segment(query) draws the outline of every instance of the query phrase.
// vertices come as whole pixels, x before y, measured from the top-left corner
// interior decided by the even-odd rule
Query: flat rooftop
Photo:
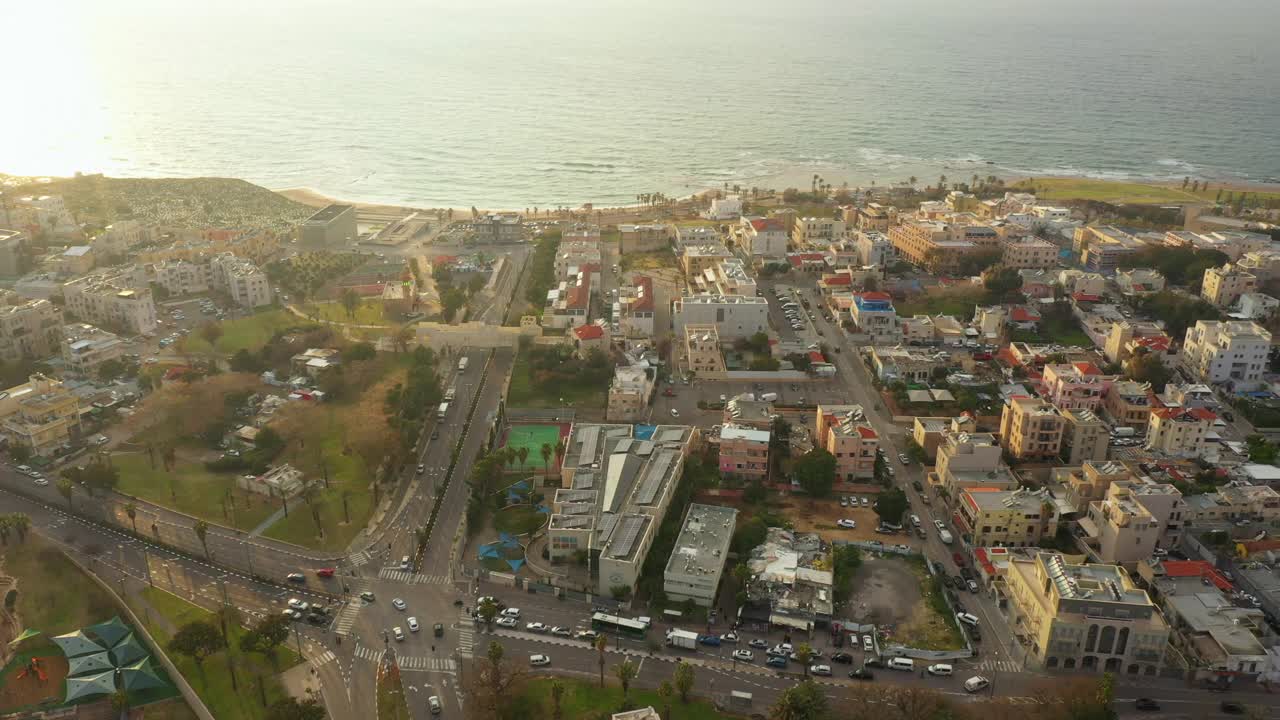
[[[354,206],[350,205],[336,204],[330,204],[309,217],[305,222],[309,224],[327,223],[335,219],[347,211],[354,211]]]
[[[733,508],[692,503],[688,508],[682,527],[666,567],[666,573],[681,575],[719,575],[723,570],[730,543],[735,529],[737,510]]]

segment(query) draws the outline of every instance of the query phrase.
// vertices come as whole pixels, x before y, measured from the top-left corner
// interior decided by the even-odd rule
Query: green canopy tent
[[[114,646],[130,633],[130,628],[117,616],[110,620],[84,628],[82,629],[92,637],[98,639],[102,645],[109,647]]]
[[[68,658],[91,654],[104,652],[105,648],[87,637],[83,631],[76,631],[52,638]]]
[[[97,674],[66,679],[66,697],[64,702],[68,703],[97,695],[112,694],[116,691],[114,680],[115,671],[111,670]]]
[[[133,663],[140,659],[145,658],[148,654],[147,650],[141,645],[134,634],[130,633],[110,650],[110,655],[113,662],[120,667]]]
[[[68,659],[68,676],[72,677],[90,674],[95,674],[114,669],[107,651]]]
[[[126,690],[133,691],[162,687],[166,685],[154,668],[148,658],[143,658],[135,663],[121,669],[123,684]]]
[[[41,635],[40,631],[27,628],[20,635],[9,642],[9,646],[13,647],[28,639]]]

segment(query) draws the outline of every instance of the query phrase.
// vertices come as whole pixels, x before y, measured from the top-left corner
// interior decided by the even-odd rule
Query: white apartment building
[[[794,222],[792,233],[792,238],[798,247],[810,248],[815,247],[823,247],[842,242],[846,236],[846,225],[843,220],[829,217],[797,217]]]
[[[653,280],[650,276],[641,275],[633,277],[633,285],[618,287],[618,299],[614,304],[613,317],[618,326],[616,332],[625,338],[648,338],[654,335],[655,300]]]
[[[554,275],[557,280],[575,276],[586,268],[593,267],[597,269],[601,268],[602,258],[599,240],[562,240],[557,249],[554,261]]]
[[[27,358],[34,359],[43,359],[54,353],[62,336],[62,317],[56,306],[44,299],[25,300],[13,291],[0,290],[0,362],[13,363]]]
[[[1182,364],[1201,382],[1215,384],[1229,383],[1236,389],[1251,389],[1259,383],[1265,370],[1272,337],[1271,333],[1256,323],[1245,321],[1211,321],[1201,320],[1187,330],[1181,354]]]
[[[1048,269],[1057,265],[1058,247],[1052,243],[1035,237],[1015,238],[1009,237],[1002,242],[1002,262],[1005,266],[1020,269]]]
[[[232,300],[242,307],[252,308],[272,304],[273,300],[271,289],[266,273],[251,261],[228,253],[221,253],[210,261],[215,286],[230,296]]]
[[[1270,318],[1280,311],[1280,301],[1273,297],[1262,293],[1245,293],[1239,297],[1236,309],[1231,313],[1231,317],[1236,318],[1254,320],[1265,320]]]
[[[1140,296],[1152,294],[1164,290],[1166,283],[1166,279],[1159,271],[1148,268],[1135,268],[1130,270],[1121,270],[1116,273],[1115,280],[1122,294],[1128,296]]]
[[[711,202],[709,210],[704,214],[704,218],[712,220],[727,220],[740,216],[742,209],[742,203],[739,195],[731,195],[721,198],[714,198]]]
[[[781,259],[786,255],[788,238],[787,228],[776,218],[744,217],[741,222],[741,230],[744,248],[748,250],[753,258],[770,258]]]
[[[876,231],[858,231],[853,236],[853,242],[858,256],[859,264],[863,266],[875,266],[883,268],[891,262],[894,256],[893,246],[888,237],[884,233]]]
[[[697,291],[710,294],[754,296],[758,293],[756,279],[749,274],[744,263],[736,258],[722,260],[713,267],[704,269],[701,273],[690,278],[691,283]]]
[[[721,580],[736,523],[737,510],[729,507],[690,503],[673,551],[664,570],[664,592],[674,603],[692,599],[697,605],[712,607]]]
[[[150,335],[158,328],[154,299],[144,272],[138,266],[128,266],[121,268],[112,268],[67,282],[62,286],[68,313],[90,324],[122,329],[126,333]]]
[[[1204,408],[1187,409],[1179,407],[1172,408],[1156,408],[1151,411],[1146,446],[1148,450],[1160,452],[1176,457],[1199,457],[1203,451],[1207,437],[1217,417],[1214,413]]]
[[[172,296],[180,296],[208,292],[212,284],[212,270],[208,262],[203,262],[184,260],[166,260],[147,266],[151,281],[163,288]]]
[[[65,365],[69,370],[85,375],[94,375],[103,363],[121,358],[126,352],[126,344],[115,334],[85,323],[77,323],[64,326],[65,336],[61,342],[61,355]]]
[[[684,336],[684,325],[715,325],[721,341],[729,341],[768,331],[768,304],[766,298],[751,296],[699,295],[682,297],[673,301],[672,318],[673,327],[677,336]]]

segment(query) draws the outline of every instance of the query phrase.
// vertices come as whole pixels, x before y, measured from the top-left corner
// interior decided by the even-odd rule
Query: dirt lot
[[[801,496],[779,498],[778,509],[792,521],[796,530],[802,532],[817,532],[826,540],[865,541],[878,540],[888,545],[905,544],[914,548],[924,541],[905,531],[894,535],[877,534],[875,530],[879,523],[879,518],[869,505],[865,508],[860,506],[856,509],[840,506],[837,499],[817,501]],[[856,530],[837,527],[836,522],[843,518],[853,519],[857,525]],[[867,495],[873,503],[875,495]]]
[[[27,656],[23,655],[5,674],[5,682],[0,683],[0,710],[4,710],[38,705],[52,698],[55,704],[62,699],[62,687],[68,671],[68,664],[66,658],[60,655],[38,656],[37,660],[47,679],[42,682],[36,673],[27,673],[21,680],[16,677],[28,667],[24,663]]]
[[[938,613],[932,605],[933,585],[928,574],[919,563],[892,556],[883,558],[866,557],[854,579],[854,590],[849,606],[854,619],[879,625],[888,635],[881,634],[884,642],[928,649],[955,649],[963,646],[953,620]]]

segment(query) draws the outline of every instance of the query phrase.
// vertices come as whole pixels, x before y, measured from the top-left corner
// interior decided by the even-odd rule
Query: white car
[[[831,676],[831,669],[829,665],[820,664],[810,665],[809,673],[816,676]]]
[[[549,628],[544,624],[540,622],[532,622],[527,624],[526,625],[526,630],[530,632],[539,633],[545,633]]]
[[[412,617],[407,618],[406,624],[410,632],[418,632],[420,628],[419,624],[416,617]]]
[[[287,603],[289,607],[296,610],[305,611],[308,607],[307,603],[296,598],[290,598]]]
[[[398,610],[404,611],[407,607],[405,601],[399,598],[394,598],[391,604],[394,608]]]
[[[572,632],[571,628],[563,626],[553,626],[550,630],[550,634],[559,636],[568,637],[572,637]]]
[[[943,530],[945,529],[945,525],[939,520],[935,519],[934,524],[938,530]]]
[[[973,693],[981,691],[990,685],[990,681],[982,676],[974,676],[965,681],[964,686],[965,692]]]
[[[861,498],[860,503],[862,507],[866,507],[870,505],[870,498],[865,496]]]
[[[744,662],[753,662],[754,658],[754,654],[751,651],[739,649],[741,650],[734,650],[732,654],[733,659]]]
[[[596,631],[586,630],[577,632],[574,636],[574,638],[580,640],[593,641],[596,639],[597,635]]]
[[[501,617],[496,620],[496,624],[501,627],[507,627],[512,628],[517,627],[518,624],[516,619],[512,617]]]
[[[851,529],[856,529],[856,522],[851,519],[840,519],[837,521],[837,525],[842,528]]]
[[[672,408],[670,412],[672,417],[679,417],[679,413],[677,409],[673,408]]]
[[[46,479],[42,478],[36,478],[33,483],[38,486],[48,486],[50,482]]]
[[[436,715],[441,713],[442,709],[441,701],[438,696],[430,696],[428,699],[428,704],[431,714]]]
[[[863,648],[864,652],[874,652],[874,644],[872,636],[869,634],[863,637]]]
[[[730,632],[721,635],[720,640],[724,643],[739,643],[739,638],[736,632]]]
[[[899,453],[898,457],[900,461],[903,465],[910,465],[910,460],[909,456],[904,453]]]
[[[541,654],[530,655],[530,665],[535,667],[546,666],[550,664],[550,660],[549,656]]]
[[[399,626],[393,627],[393,635],[396,641],[403,641],[405,638],[405,634]]]
[[[506,617],[515,618],[519,618],[521,613],[519,608],[512,607],[508,607],[501,611],[502,616]]]

